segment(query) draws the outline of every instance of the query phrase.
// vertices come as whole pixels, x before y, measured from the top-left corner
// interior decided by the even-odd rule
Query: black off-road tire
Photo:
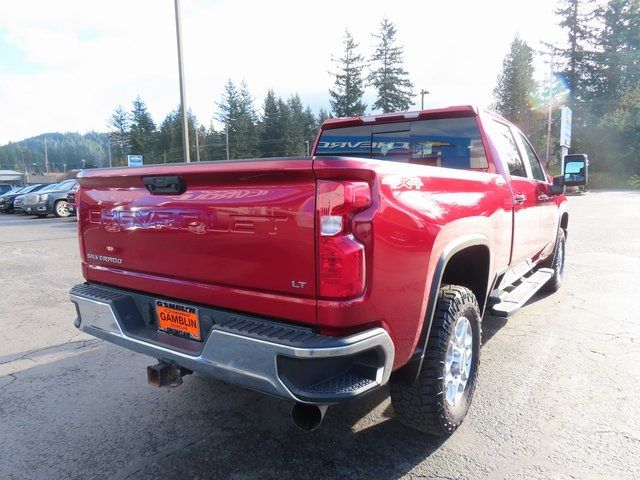
[[[559,228],[554,255],[546,261],[544,266],[553,269],[554,273],[553,275],[543,287],[543,291],[553,293],[559,290],[561,286],[564,274],[566,259],[566,236],[563,228]]]
[[[392,405],[398,420],[408,427],[436,436],[449,436],[459,427],[465,417],[470,406],[475,388],[480,358],[481,334],[481,321],[480,310],[475,295],[467,288],[448,284],[440,289],[434,317],[421,370],[416,381],[411,385],[392,383],[390,387]],[[473,351],[469,376],[460,401],[454,407],[447,402],[444,389],[445,362],[450,339],[457,321],[462,316],[466,317],[469,321],[473,335],[472,345]]]

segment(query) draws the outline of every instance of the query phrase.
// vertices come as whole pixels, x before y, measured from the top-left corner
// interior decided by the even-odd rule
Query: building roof
[[[20,180],[23,178],[23,174],[19,172],[11,170],[0,170],[0,181],[11,181]]]
[[[50,173],[52,174],[42,175],[31,174],[26,177],[26,184],[38,184],[45,183],[43,184],[58,183],[66,175],[63,173]]]

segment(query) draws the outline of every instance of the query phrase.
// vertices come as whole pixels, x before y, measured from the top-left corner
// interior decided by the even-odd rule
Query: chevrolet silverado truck
[[[360,397],[388,384],[395,415],[405,425],[434,435],[449,435],[462,423],[471,403],[479,368],[482,318],[485,312],[508,317],[541,289],[557,290],[562,282],[569,217],[564,194],[565,177],[550,178],[527,139],[517,127],[497,115],[468,106],[324,121],[310,157],[237,160],[81,171],[76,197],[80,251],[85,282],[72,288],[69,295],[77,310],[76,326],[84,332],[158,360],[147,369],[148,381],[155,386],[179,386],[183,375],[195,372],[291,401],[293,422],[308,431],[318,427],[328,406]]]

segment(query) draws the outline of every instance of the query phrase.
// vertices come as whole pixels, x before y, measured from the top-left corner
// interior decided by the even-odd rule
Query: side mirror
[[[564,181],[566,186],[583,186],[587,184],[588,174],[588,157],[584,154],[572,154],[564,157],[563,164]]]
[[[549,189],[549,193],[553,195],[562,195],[565,191],[565,175],[559,175],[552,178],[553,182]]]

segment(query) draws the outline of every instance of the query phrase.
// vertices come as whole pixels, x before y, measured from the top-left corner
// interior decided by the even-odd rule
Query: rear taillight
[[[354,238],[352,234],[351,221],[353,214],[371,205],[371,190],[368,183],[359,181],[338,181],[318,180],[318,195],[317,204],[318,226],[318,234],[319,295],[324,298],[348,298],[358,296],[363,292],[365,284],[365,255],[364,246]]]

